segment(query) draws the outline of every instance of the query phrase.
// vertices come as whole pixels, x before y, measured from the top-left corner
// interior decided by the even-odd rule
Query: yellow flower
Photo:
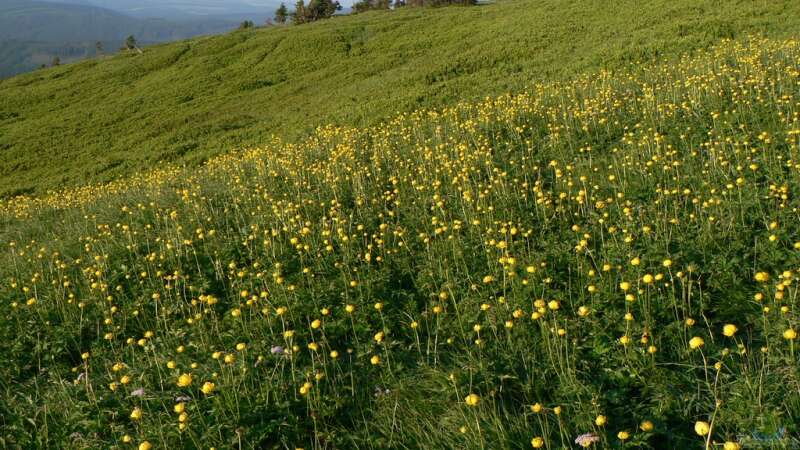
[[[180,414],[184,412],[185,410],[185,403],[181,402],[174,405],[173,409],[175,413]]]
[[[542,448],[544,445],[544,441],[542,437],[536,437],[532,438],[531,443],[531,444],[533,448]]]
[[[193,380],[192,375],[190,374],[184,373],[179,376],[177,383],[178,387],[187,387],[191,385]]]
[[[624,291],[628,291],[629,290],[631,286],[629,282],[626,282],[624,281],[619,284],[620,289]]]
[[[642,281],[646,284],[650,284],[653,283],[654,279],[654,276],[650,274],[646,274],[642,277]]]
[[[756,281],[761,282],[763,283],[768,281],[770,277],[768,273],[766,272],[757,272],[754,277]]]
[[[138,450],[151,450],[152,448],[152,444],[148,441],[144,441],[138,445]]]
[[[469,406],[475,406],[479,403],[480,399],[478,395],[473,393],[471,393],[465,397],[465,403]]]
[[[376,365],[380,364],[381,360],[379,356],[377,355],[373,355],[370,360],[370,361],[372,365]]]
[[[643,421],[640,425],[640,429],[645,432],[649,432],[653,430],[654,426],[652,422],[648,420],[649,421]]]
[[[692,338],[691,338],[689,342],[689,345],[691,349],[696,349],[702,347],[704,344],[704,340],[700,337],[696,336]]]
[[[725,324],[723,328],[723,334],[728,337],[733,337],[738,330],[738,329],[735,325],[731,324]]]
[[[202,392],[207,395],[211,393],[215,390],[215,384],[211,382],[206,381],[202,386],[201,389]]]
[[[740,450],[741,446],[736,442],[730,441],[726,441],[723,445],[723,449],[726,450]]]
[[[694,426],[694,429],[697,434],[701,436],[704,436],[708,434],[710,430],[710,426],[707,422],[703,421],[697,421]]]
[[[536,403],[530,406],[531,411],[535,413],[539,413],[541,412],[543,408],[541,404],[540,403]]]
[[[317,329],[320,328],[321,324],[321,321],[318,319],[314,319],[316,320],[312,321],[311,326],[313,329]]]
[[[595,424],[598,426],[603,426],[607,423],[607,419],[606,416],[602,415],[598,415],[595,420]]]
[[[129,417],[133,420],[140,420],[143,414],[142,410],[140,408],[136,407],[137,408],[134,408]]]
[[[787,328],[783,333],[783,337],[788,340],[792,340],[796,339],[797,335],[797,333],[794,329],[790,328]]]
[[[624,441],[630,438],[630,433],[626,431],[622,431],[618,432],[617,436],[620,440]]]

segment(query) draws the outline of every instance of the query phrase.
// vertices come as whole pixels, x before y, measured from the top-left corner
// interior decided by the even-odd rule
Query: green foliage
[[[401,9],[334,18],[305,27],[271,27],[144,48],[144,55],[128,54],[62,66],[0,81],[0,111],[15,115],[0,122],[0,195],[33,192],[111,179],[168,162],[195,165],[221,152],[258,145],[276,134],[291,140],[309,133],[317,124],[367,125],[422,107],[436,107],[527,88],[541,80],[564,79],[586,70],[621,67],[658,56],[664,57],[703,48],[725,36],[741,37],[751,32],[783,37],[800,26],[800,1],[624,0],[611,7],[605,2],[569,0],[520,1],[510,0],[472,8]]]
[[[130,35],[126,38],[125,43],[123,49],[126,50],[132,50],[136,48],[137,48],[137,42],[134,36]]]
[[[279,24],[285,24],[289,16],[289,12],[284,3],[282,2],[275,12],[274,21]]]
[[[294,24],[300,24],[314,22],[332,17],[335,12],[342,8],[338,1],[330,0],[312,0],[306,5],[303,0],[298,0],[292,13],[292,20]]]

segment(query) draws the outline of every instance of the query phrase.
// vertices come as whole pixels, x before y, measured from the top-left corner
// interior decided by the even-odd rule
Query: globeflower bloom
[[[479,396],[476,394],[472,393],[465,397],[465,403],[469,406],[477,406],[480,400]]]
[[[689,345],[691,349],[697,349],[703,346],[704,346],[704,340],[700,337],[696,336],[692,338],[691,338],[689,342]]]
[[[598,415],[595,420],[595,424],[598,426],[603,426],[607,423],[607,419],[606,416],[602,415]]]
[[[708,434],[710,430],[710,426],[707,422],[703,421],[697,421],[694,426],[695,433],[701,436],[704,436]]]
[[[179,376],[177,383],[178,387],[187,387],[191,385],[193,380],[193,378],[191,374],[184,373]]]
[[[130,418],[135,421],[140,420],[143,414],[142,410],[138,407],[137,407],[135,408],[134,408],[130,415]]]

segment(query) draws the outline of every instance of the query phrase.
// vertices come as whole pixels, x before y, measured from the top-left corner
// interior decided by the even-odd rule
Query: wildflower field
[[[0,406],[0,447],[155,449],[198,448],[338,449],[709,448],[792,448],[800,439],[800,350],[797,346],[800,257],[800,42],[751,36],[681,57],[615,71],[596,71],[561,82],[532,84],[527,91],[439,109],[406,113],[371,128],[321,127],[299,144],[279,141],[215,158],[199,169],[167,167],[115,182],[0,203]]]

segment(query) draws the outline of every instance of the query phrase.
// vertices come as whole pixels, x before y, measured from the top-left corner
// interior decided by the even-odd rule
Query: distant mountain
[[[129,35],[135,36],[138,42],[143,45],[160,42],[178,40],[200,35],[221,33],[235,28],[244,19],[261,22],[271,15],[271,10],[262,9],[263,18],[259,18],[254,5],[234,2],[230,4],[204,0],[208,4],[182,1],[170,2],[115,0],[102,3],[114,6],[116,10],[95,5],[91,0],[34,1],[30,0],[0,0],[0,78],[34,69],[50,62],[57,56],[63,63],[97,55],[96,43],[100,42],[104,53],[115,52]],[[250,12],[244,12],[249,6]]]
[[[260,0],[256,1],[234,0],[86,0],[52,0],[61,3],[97,6],[123,13],[130,16],[142,18],[166,18],[172,20],[190,20],[215,17],[239,20],[248,19],[263,22],[280,4],[281,0]],[[288,1],[286,6],[291,6],[294,2]]]

